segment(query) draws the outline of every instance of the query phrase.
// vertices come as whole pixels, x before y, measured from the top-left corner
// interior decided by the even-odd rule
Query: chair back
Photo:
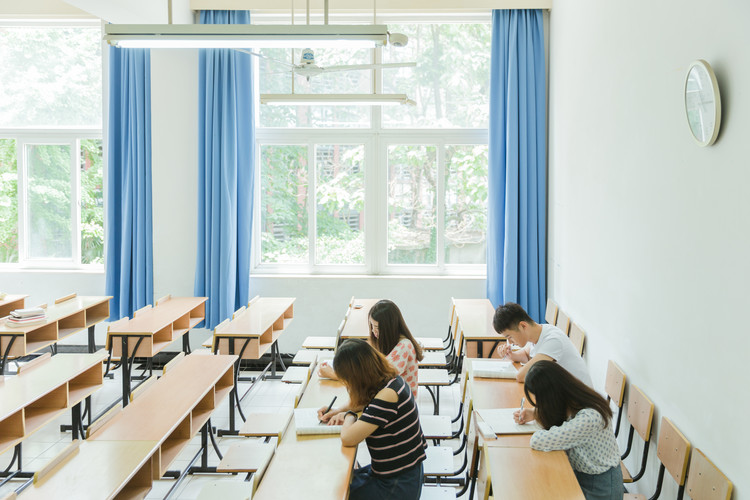
[[[692,453],[689,470],[687,478],[687,492],[692,500],[729,500],[731,496],[733,487],[732,483],[697,447]]]
[[[627,411],[627,416],[628,420],[638,434],[645,442],[649,441],[653,417],[654,405],[637,386],[631,384],[631,390],[629,396]]]
[[[552,299],[548,298],[546,307],[545,318],[546,323],[555,325],[556,323],[559,307]]]
[[[607,394],[617,407],[622,407],[626,382],[626,375],[617,364],[610,360],[608,363],[608,368],[606,374],[605,387],[605,391]]]
[[[560,308],[558,311],[556,320],[554,324],[566,335],[570,334],[569,333],[570,327],[570,319]]]
[[[680,487],[682,486],[686,477],[687,468],[691,447],[690,443],[685,437],[674,425],[668,418],[662,417],[657,448],[657,456],[666,469]]]
[[[134,312],[133,314],[134,318],[137,317],[144,312],[152,308],[152,305],[150,304],[147,305],[135,311]]]
[[[585,339],[585,332],[580,326],[573,322],[570,328],[569,338],[576,348],[578,353],[582,356],[583,354]]]

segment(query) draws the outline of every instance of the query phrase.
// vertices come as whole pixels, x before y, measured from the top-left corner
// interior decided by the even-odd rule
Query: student
[[[363,340],[353,339],[344,342],[337,351],[333,363],[336,373],[347,389],[352,406],[363,408],[361,417],[352,411],[341,412],[330,417],[325,414],[326,408],[321,408],[318,413],[319,417],[330,424],[342,425],[341,438],[343,446],[357,446],[361,441],[366,440],[372,464],[354,470],[350,487],[349,500],[385,499],[402,500],[416,500],[420,497],[423,479],[423,462],[426,458],[425,450],[427,446],[420,424],[417,407],[411,391],[403,379],[383,355]]]
[[[541,360],[555,361],[572,374],[587,385],[593,388],[593,384],[585,364],[572,342],[561,330],[553,325],[545,324],[538,324],[534,322],[520,305],[509,302],[496,308],[493,320],[494,329],[510,341],[498,346],[498,354],[503,358],[507,356],[513,361],[527,363],[518,371],[517,380],[523,382],[527,372],[535,363]],[[510,342],[525,347],[515,352],[511,350]]]
[[[423,359],[422,349],[409,330],[397,305],[389,300],[380,300],[370,310],[368,315],[369,335],[370,344],[387,357],[388,361],[392,364],[411,389],[413,395],[416,401],[418,389],[418,362]],[[338,376],[327,362],[321,362],[318,375],[335,380]]]
[[[514,415],[517,423],[525,423],[534,419],[545,429],[533,433],[530,443],[531,448],[542,451],[565,450],[586,500],[623,500],[623,488],[619,449],[611,425],[612,411],[607,401],[595,391],[587,386],[557,363],[545,359],[535,363],[527,372],[524,389],[527,399],[536,408],[516,411]]]

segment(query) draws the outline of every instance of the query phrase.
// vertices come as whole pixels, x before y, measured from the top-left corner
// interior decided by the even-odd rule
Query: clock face
[[[721,113],[721,107],[720,98],[715,76],[710,66],[704,61],[700,60],[693,63],[688,72],[685,85],[685,106],[689,127],[696,141],[702,146],[712,145],[718,135]]]

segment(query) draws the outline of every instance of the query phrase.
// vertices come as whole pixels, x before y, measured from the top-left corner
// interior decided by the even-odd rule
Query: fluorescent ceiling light
[[[414,102],[408,98],[406,94],[260,94],[260,104],[279,105],[386,105],[414,104]]]
[[[387,43],[387,26],[383,25],[206,25],[186,24],[150,25],[106,24],[103,39],[112,45],[133,48],[312,48],[348,47],[355,48],[383,46]]]

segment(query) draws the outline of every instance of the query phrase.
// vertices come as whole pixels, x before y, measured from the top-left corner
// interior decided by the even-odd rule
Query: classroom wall
[[[750,345],[744,319],[750,299],[748,292],[750,236],[747,225],[750,214],[748,151],[750,96],[750,33],[746,26],[750,13],[749,2],[681,0],[618,2],[595,0],[556,0],[551,17],[549,192],[549,294],[588,332],[586,358],[598,387],[602,389],[607,360],[612,358],[656,404],[656,429],[661,416],[666,416],[735,483],[735,499],[750,499],[750,433],[747,429],[748,395],[746,363]],[[690,135],[683,107],[683,84],[689,64],[698,57],[709,61],[718,76],[724,113],[719,138],[713,147],[699,148]],[[654,486],[657,466],[655,451],[650,457],[649,474],[636,489],[650,497]],[[674,482],[667,476],[661,498],[675,498]],[[640,459],[640,449],[627,462],[632,471]]]

